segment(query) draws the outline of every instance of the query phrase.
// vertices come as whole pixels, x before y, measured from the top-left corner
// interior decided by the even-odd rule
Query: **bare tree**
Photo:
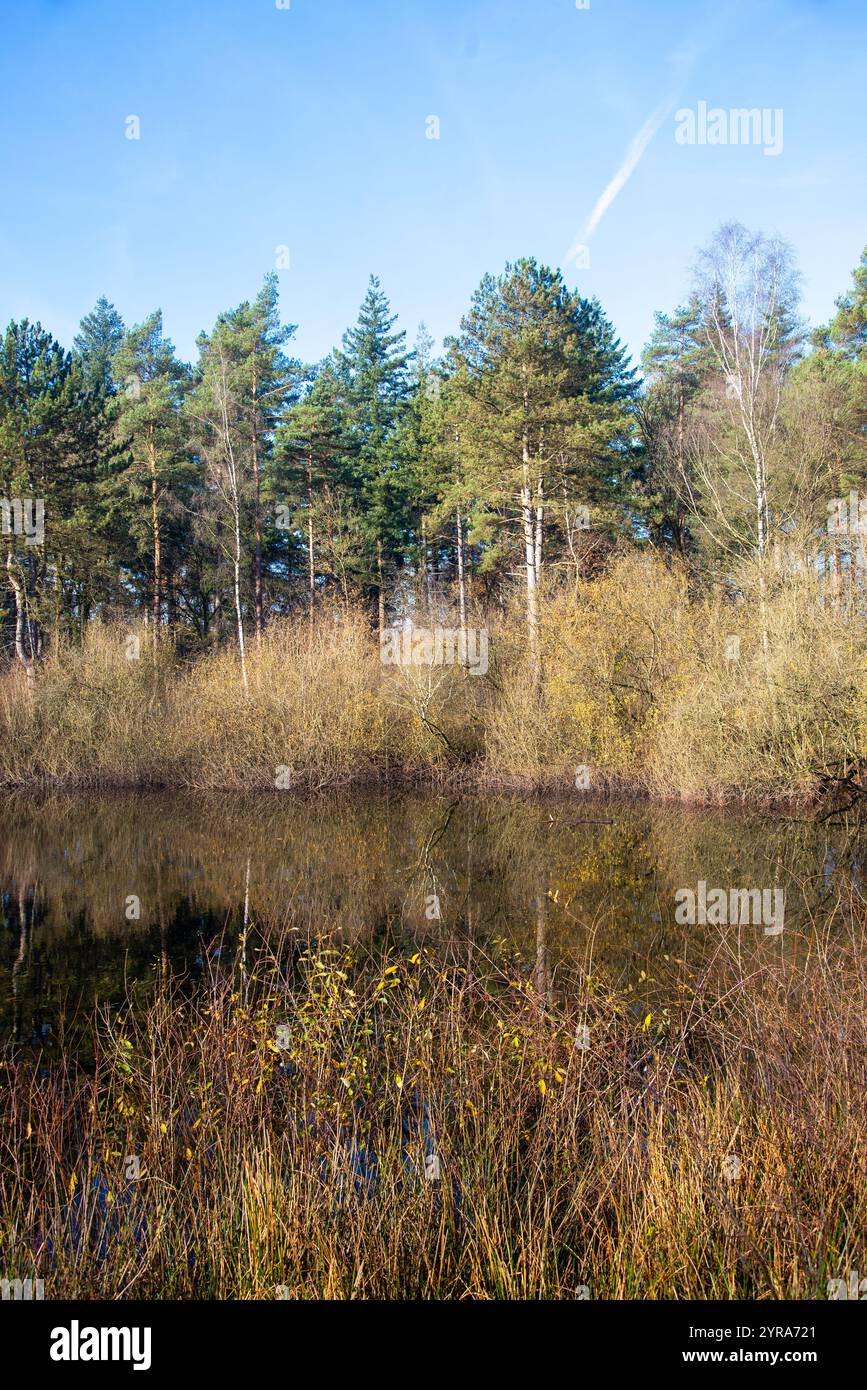
[[[770,474],[778,433],[783,386],[801,337],[797,314],[799,276],[794,268],[792,254],[786,243],[748,231],[738,223],[722,226],[699,259],[697,291],[706,343],[720,376],[693,416],[688,447],[693,473],[688,489],[688,500],[699,521],[725,550],[743,549],[745,534],[750,534],[759,566],[761,602],[764,606],[766,594],[765,562],[773,529],[780,519],[772,515]],[[767,632],[763,624],[763,646],[767,647]]]

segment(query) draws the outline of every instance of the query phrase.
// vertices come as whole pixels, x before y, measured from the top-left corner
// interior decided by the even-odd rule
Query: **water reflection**
[[[764,940],[760,926],[729,927],[739,952],[798,952],[826,922],[845,923],[839,901],[860,888],[862,843],[857,822],[847,817],[825,822],[608,801],[381,795],[316,797],[188,798],[155,793],[40,797],[15,793],[0,800],[0,1024],[4,1037],[50,1049],[98,1001],[111,1005],[130,987],[146,987],[156,973],[179,969],[191,975],[251,949],[247,932],[339,933],[349,940],[391,934],[413,941],[453,939],[468,953],[509,948],[535,963],[536,988],[543,998],[553,998],[558,960],[578,951],[620,984],[637,981],[635,1009],[646,1008],[654,987],[665,988],[659,962],[679,956],[699,960],[715,937],[710,928],[675,923],[675,892],[698,883],[785,889],[785,933],[775,941]]]

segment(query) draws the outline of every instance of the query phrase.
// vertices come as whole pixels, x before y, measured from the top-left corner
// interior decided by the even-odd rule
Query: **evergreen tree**
[[[202,369],[214,387],[218,367],[229,402],[234,456],[238,471],[238,496],[245,551],[247,527],[252,528],[251,551],[254,628],[257,641],[261,640],[265,609],[265,578],[270,555],[276,554],[280,536],[275,525],[265,526],[265,500],[274,498],[273,455],[276,430],[296,391],[301,366],[283,352],[296,327],[280,323],[277,275],[268,274],[257,297],[219,316],[212,334],[199,337]],[[213,393],[204,392],[213,408]]]
[[[102,412],[93,409],[77,364],[40,324],[10,323],[0,345],[0,500],[2,504],[2,536],[7,582],[14,603],[14,651],[29,675],[43,649],[43,632],[49,620],[58,625],[64,603],[64,587],[75,570],[67,561],[71,555],[79,566],[90,560],[89,572],[95,570],[95,556],[91,553],[95,466],[105,447]]]
[[[455,511],[451,494],[456,466],[456,451],[451,443],[445,400],[446,375],[443,364],[434,360],[432,340],[423,322],[419,328],[410,368],[412,391],[400,426],[399,455],[405,462],[405,484],[409,500],[412,541],[408,557],[419,581],[419,596],[429,607],[433,605],[437,578],[448,564],[448,557],[455,544],[454,527]],[[455,553],[455,569],[460,568]]]
[[[328,358],[316,369],[309,370],[307,393],[290,409],[278,434],[276,453],[276,495],[291,514],[292,534],[304,553],[308,609],[312,616],[316,593],[321,585],[337,584],[347,606],[351,590],[363,588],[365,570],[358,546],[360,519],[355,506],[353,457],[344,392],[332,358]]]
[[[678,307],[672,315],[656,313],[653,332],[640,361],[645,379],[645,391],[637,408],[645,456],[642,478],[646,517],[652,540],[673,547],[684,558],[693,542],[689,527],[690,499],[695,497],[696,481],[692,474],[686,436],[689,409],[716,366],[706,342],[700,301],[694,296],[683,306]]]
[[[391,314],[388,299],[373,275],[355,325],[344,334],[342,350],[335,354],[335,366],[345,394],[347,426],[351,443],[356,498],[361,517],[361,543],[367,574],[366,591],[377,596],[379,630],[385,626],[385,584],[403,561],[411,530],[405,464],[398,447],[399,431],[411,388],[408,369],[413,355],[406,350],[404,330],[393,331],[398,316]]]
[[[815,331],[814,342],[820,347],[837,352],[857,361],[863,361],[867,353],[867,247],[865,247],[858,265],[853,273],[853,287],[836,300],[836,313],[830,324]]]
[[[451,402],[455,435],[461,451],[460,467],[479,502],[478,516],[491,534],[513,540],[516,527],[522,543],[526,588],[526,620],[532,668],[540,676],[539,594],[549,518],[564,493],[564,512],[572,505],[609,507],[622,496],[625,478],[633,466],[629,436],[629,403],[636,387],[624,354],[599,306],[568,290],[561,274],[529,259],[507,266],[502,277],[485,276],[462,323],[460,336],[450,343]]]
[[[193,468],[184,434],[180,408],[190,379],[189,369],[176,358],[173,344],[164,336],[162,313],[158,310],[128,332],[114,358],[114,377],[120,388],[116,405],[116,427],[119,441],[126,454],[126,462],[107,490],[114,506],[125,509],[138,554],[149,558],[151,610],[154,646],[159,642],[166,588],[165,579],[174,566],[175,543],[185,521],[180,493],[192,480]]]
[[[852,492],[862,496],[867,492],[867,248],[854,272],[852,288],[836,300],[836,313],[830,324],[818,328],[811,337],[815,350],[796,366],[785,417],[801,464],[813,486],[804,489],[810,520],[828,547],[834,603],[839,608],[844,568],[847,564],[852,583],[858,556],[864,554],[863,533],[828,528],[829,504],[847,502]]]
[[[82,318],[79,330],[73,341],[73,355],[80,361],[82,378],[86,389],[103,398],[113,395],[117,388],[113,373],[113,363],[123,340],[125,331],[123,321],[118,310],[102,295],[92,311]]]

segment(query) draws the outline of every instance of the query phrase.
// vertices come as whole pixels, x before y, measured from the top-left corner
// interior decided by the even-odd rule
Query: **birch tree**
[[[765,562],[774,524],[771,503],[771,466],[777,441],[784,382],[797,353],[801,335],[797,320],[798,278],[787,244],[750,232],[738,223],[723,226],[700,256],[696,289],[701,308],[704,339],[719,375],[713,405],[693,435],[692,448],[699,484],[724,543],[737,548],[741,519],[751,512],[753,548],[758,562],[762,603],[766,588]]]
[[[212,544],[228,558],[231,567],[233,599],[242,684],[245,690],[249,688],[242,588],[242,572],[245,562],[244,530],[246,514],[250,511],[251,485],[244,467],[244,447],[249,438],[244,403],[235,389],[230,337],[219,322],[211,336],[200,338],[199,379],[188,408],[195,444],[204,467],[212,520]]]

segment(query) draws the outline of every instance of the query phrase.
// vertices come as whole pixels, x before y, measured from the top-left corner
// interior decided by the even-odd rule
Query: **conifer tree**
[[[86,389],[103,398],[113,395],[117,388],[113,372],[113,364],[124,337],[124,323],[117,309],[102,295],[92,311],[82,318],[79,330],[73,341],[73,355],[80,362],[82,378]]]
[[[635,464],[630,452],[628,404],[636,388],[626,358],[598,305],[568,290],[561,274],[528,259],[507,266],[502,277],[485,276],[462,323],[460,336],[450,343],[451,405],[461,453],[460,468],[483,508],[490,530],[510,542],[520,535],[526,586],[526,624],[531,666],[537,678],[541,675],[539,624],[542,567],[550,517],[566,487],[566,504],[610,506]]]
[[[642,477],[647,519],[653,540],[674,548],[684,559],[693,540],[689,528],[690,500],[695,501],[697,485],[690,467],[690,454],[686,447],[688,412],[715,365],[704,335],[701,305],[696,295],[670,315],[659,312],[655,315],[654,330],[641,358],[646,389],[637,410],[646,457]]]
[[[184,434],[181,406],[190,378],[189,369],[176,358],[173,344],[163,333],[162,311],[158,310],[127,332],[114,358],[113,371],[119,389],[116,407],[116,428],[119,441],[128,457],[112,491],[125,500],[131,533],[141,553],[149,555],[151,575],[150,591],[153,644],[158,646],[163,618],[168,537],[172,529],[177,530],[180,523],[178,489],[191,478],[192,465]]]
[[[408,368],[413,355],[407,351],[405,330],[393,331],[398,316],[391,314],[388,300],[376,276],[372,276],[355,326],[344,334],[342,349],[335,353],[335,365],[345,394],[347,426],[351,445],[356,499],[361,518],[361,541],[367,573],[366,591],[376,597],[379,631],[385,627],[385,595],[387,583],[403,562],[409,537],[409,506],[407,493],[406,462],[399,450],[400,426],[411,389]]]
[[[102,416],[88,397],[78,364],[40,324],[11,322],[0,343],[0,500],[2,504],[2,542],[8,588],[13,601],[14,646],[17,658],[30,676],[43,649],[43,634],[49,620],[59,624],[66,584],[88,556],[91,530],[81,517],[93,509],[95,467],[105,444],[102,434]]]

